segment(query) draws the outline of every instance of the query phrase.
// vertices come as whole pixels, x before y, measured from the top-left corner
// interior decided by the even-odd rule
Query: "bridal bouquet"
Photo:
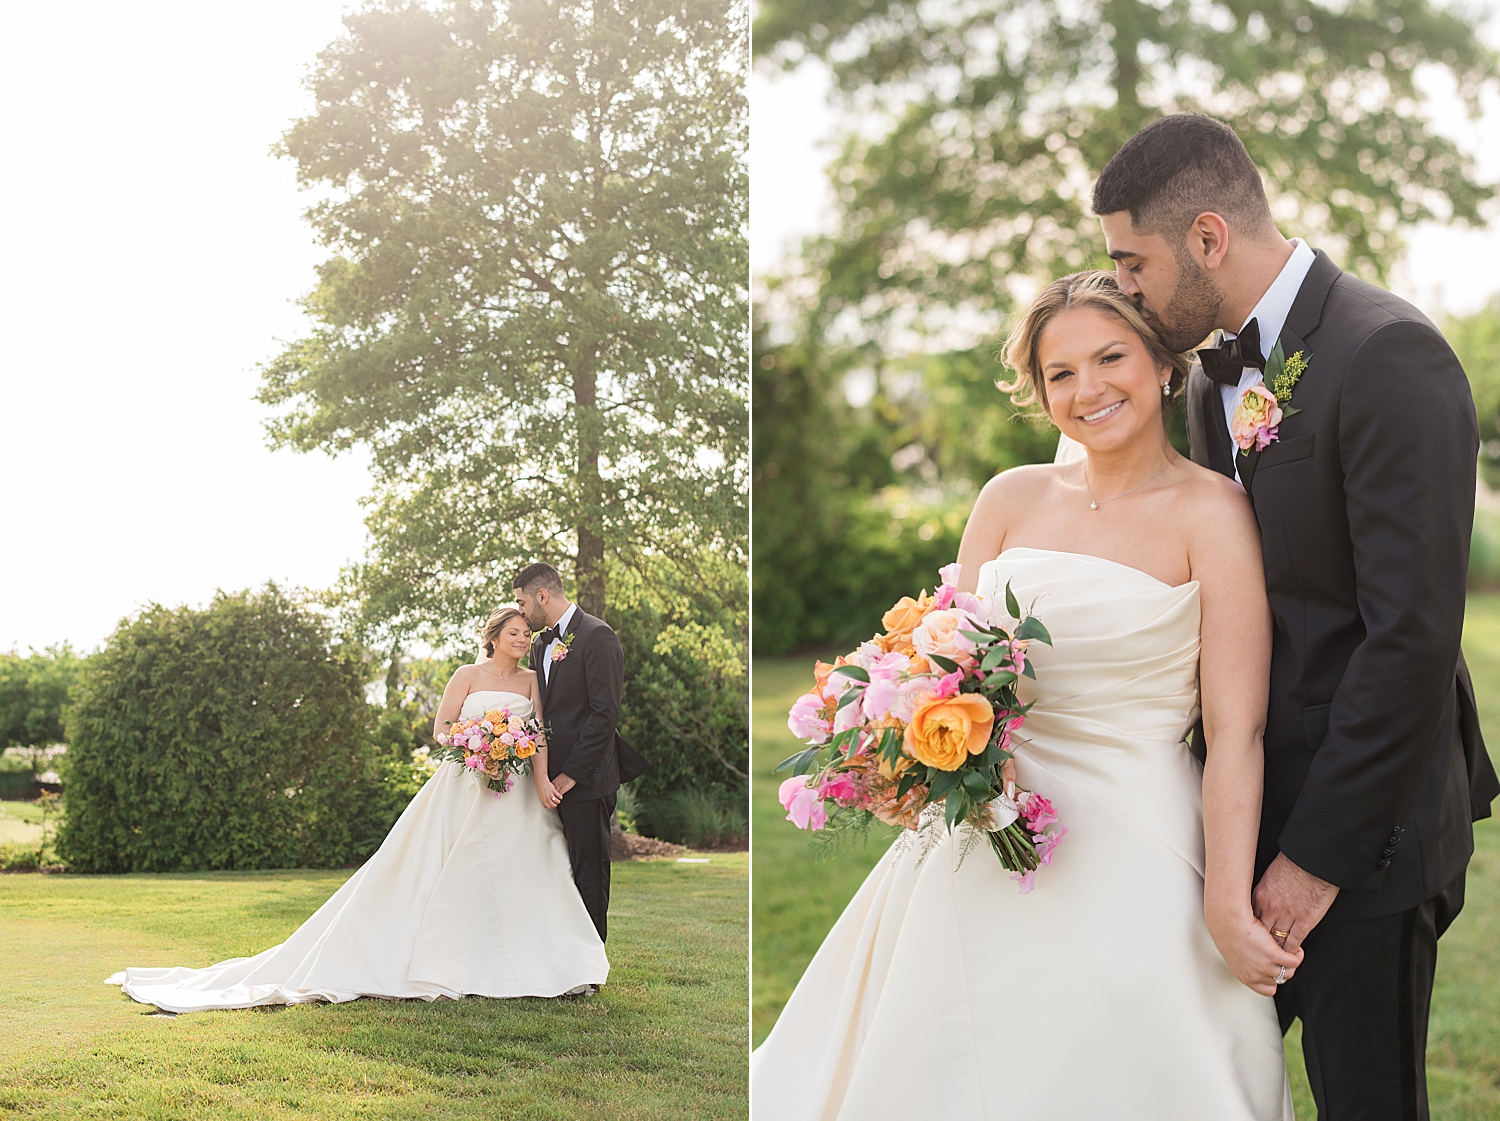
[[[546,741],[543,727],[535,717],[517,717],[506,708],[490,709],[478,716],[447,722],[449,730],[434,737],[443,751],[434,754],[434,759],[459,763],[478,776],[486,787],[498,795],[510,789],[515,775],[529,774],[531,767],[529,760]]]
[[[985,837],[1024,895],[1032,889],[1037,868],[1051,862],[1053,850],[1066,832],[1048,799],[1005,779],[1005,767],[1030,706],[1021,703],[1015,689],[1020,676],[1036,677],[1026,653],[1031,642],[1052,643],[1047,629],[1032,613],[1023,614],[1008,584],[1002,601],[957,591],[958,564],[940,570],[941,584],[933,597],[904,598],[882,617],[886,631],[831,664],[816,663],[815,687],[792,705],[787,726],[809,746],[776,767],[793,773],[780,787],[779,798],[794,825],[811,830],[862,823],[872,819],[916,829],[926,806],[942,804],[948,830],[964,822]]]

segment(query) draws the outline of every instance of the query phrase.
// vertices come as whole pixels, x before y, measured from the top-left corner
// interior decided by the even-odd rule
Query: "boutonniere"
[[[567,657],[571,645],[577,632],[562,636],[556,640],[557,644],[553,649],[550,658],[552,662],[560,662]]]
[[[1282,345],[1278,340],[1267,360],[1262,380],[1245,390],[1231,418],[1231,435],[1242,452],[1259,451],[1279,439],[1279,426],[1282,421],[1298,413],[1298,409],[1287,407],[1297,382],[1308,367],[1310,357],[1300,350],[1286,358]]]

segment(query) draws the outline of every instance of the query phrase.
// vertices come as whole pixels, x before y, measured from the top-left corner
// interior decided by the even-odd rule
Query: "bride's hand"
[[[1282,981],[1290,980],[1303,960],[1304,952],[1300,947],[1294,952],[1289,952],[1280,945],[1265,926],[1248,910],[1219,918],[1209,917],[1210,933],[1224,960],[1239,981],[1261,995],[1274,996],[1278,987],[1277,978],[1283,967]]]
[[[561,799],[553,784],[549,779],[542,777],[536,777],[535,784],[538,796],[543,806],[550,809],[556,807]]]

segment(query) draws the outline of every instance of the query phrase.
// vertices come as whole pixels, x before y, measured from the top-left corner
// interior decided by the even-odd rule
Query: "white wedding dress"
[[[251,958],[232,959],[207,968],[129,968],[107,979],[136,1000],[174,1013],[317,1001],[344,1002],[366,996],[431,1000],[474,995],[493,997],[552,997],[606,982],[609,968],[602,943],[576,889],[558,812],[543,807],[526,777],[499,798],[456,763],[443,763],[414,797],[375,854],[286,941]],[[506,703],[516,715],[530,715],[531,700],[513,693],[490,690],[468,694],[460,712],[465,718]]]
[[[1054,644],[1031,646],[1037,681],[1022,680],[1022,700],[1035,700],[1017,754],[1018,781],[1051,799],[1068,833],[1024,896],[983,841],[960,861],[959,840],[936,827],[902,835],[876,866],[818,950],[765,1043],[752,1056],[751,1105],[754,1121],[901,1121],[938,1116],[990,1121],[1293,1121],[1275,1005],[1235,980],[1210,939],[1202,913],[1204,855],[1200,769],[1183,740],[1196,718],[1200,613],[1197,582],[1173,588],[1122,564],[1072,553],[1013,547],[982,568],[979,592],[1002,593],[1006,582],[1049,628]]]

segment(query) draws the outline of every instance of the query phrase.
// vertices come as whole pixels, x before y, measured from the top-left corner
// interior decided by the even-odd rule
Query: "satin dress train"
[[[411,801],[376,853],[285,942],[250,958],[233,959],[205,968],[128,968],[107,979],[136,1000],[176,1013],[315,1001],[344,1002],[367,996],[431,1000],[474,995],[493,997],[553,997],[605,982],[610,971],[603,946],[575,887],[558,812],[542,806],[526,777],[499,798],[457,764],[444,762]],[[465,718],[504,704],[520,716],[531,713],[530,699],[504,691],[469,693],[461,711]]]

